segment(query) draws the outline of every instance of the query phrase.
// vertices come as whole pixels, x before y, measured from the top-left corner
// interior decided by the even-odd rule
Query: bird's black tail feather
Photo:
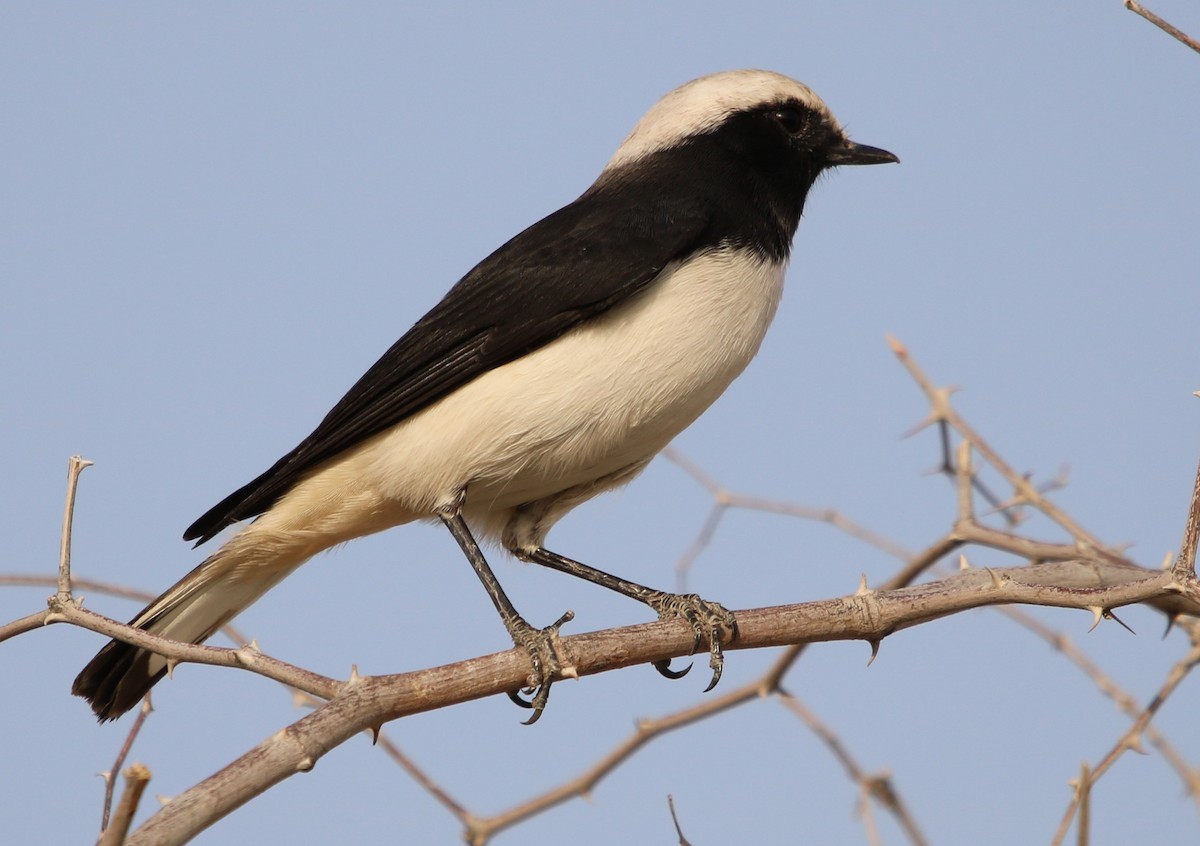
[[[165,666],[153,673],[148,669],[152,653],[120,641],[112,640],[88,663],[72,684],[72,694],[86,698],[101,723],[115,719],[134,707],[166,672]]]

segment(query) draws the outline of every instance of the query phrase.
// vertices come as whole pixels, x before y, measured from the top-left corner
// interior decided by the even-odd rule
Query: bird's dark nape
[[[72,694],[83,697],[89,703],[100,722],[114,720],[136,706],[156,682],[166,674],[166,668],[151,675],[148,664],[153,653],[114,639],[100,651],[79,674],[72,685]]]

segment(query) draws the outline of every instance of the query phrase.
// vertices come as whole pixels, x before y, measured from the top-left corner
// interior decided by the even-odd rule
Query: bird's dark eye
[[[772,112],[772,116],[788,134],[795,135],[801,132],[805,126],[806,122],[802,113],[798,109],[789,107],[777,108]]]

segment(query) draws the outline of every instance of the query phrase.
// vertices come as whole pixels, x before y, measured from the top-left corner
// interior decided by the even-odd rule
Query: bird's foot
[[[531,671],[527,679],[527,686],[519,691],[511,691],[507,694],[512,701],[523,708],[532,709],[533,713],[523,724],[531,725],[539,719],[546,705],[552,683],[562,677],[576,677],[575,668],[569,664],[565,665],[560,657],[559,628],[574,618],[574,611],[567,611],[553,624],[539,630],[520,618],[509,628],[516,647],[524,648],[529,654],[531,661]]]
[[[674,594],[656,591],[647,601],[648,605],[658,613],[660,619],[665,620],[681,617],[691,624],[694,636],[692,654],[694,654],[706,643],[710,656],[709,665],[713,674],[705,692],[713,689],[721,678],[724,660],[722,648],[722,635],[727,631],[729,635],[725,642],[731,642],[738,637],[738,629],[736,619],[732,613],[719,604],[705,600],[695,594]],[[687,674],[691,668],[690,664],[681,671],[671,670],[669,660],[654,663],[658,672],[668,678],[677,679]]]

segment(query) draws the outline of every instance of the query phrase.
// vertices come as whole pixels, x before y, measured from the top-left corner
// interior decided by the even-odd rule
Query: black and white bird
[[[265,472],[221,501],[189,527],[183,537],[201,544],[236,522],[257,517],[135,617],[130,625],[172,640],[201,643],[313,555],[343,542],[416,520],[439,520],[446,525],[481,578],[515,644],[529,651],[533,667],[527,704],[540,714],[559,665],[551,637],[566,618],[545,629],[534,628],[515,611],[489,568],[475,539],[493,539],[518,558],[576,575],[644,602],[664,617],[683,616],[710,653],[714,685],[721,671],[721,638],[737,636],[734,617],[717,603],[643,587],[551,552],[542,545],[552,525],[577,504],[627,482],[716,399],[755,356],[779,302],[791,245],[810,187],[827,168],[899,161],[885,150],[851,142],[822,100],[803,84],[775,72],[744,70],[705,75],[668,93],[645,114],[582,196],[515,236],[471,270],[367,371],[309,436]],[[169,667],[164,657],[114,639],[81,672],[72,686],[102,720],[114,719],[134,706]]]

